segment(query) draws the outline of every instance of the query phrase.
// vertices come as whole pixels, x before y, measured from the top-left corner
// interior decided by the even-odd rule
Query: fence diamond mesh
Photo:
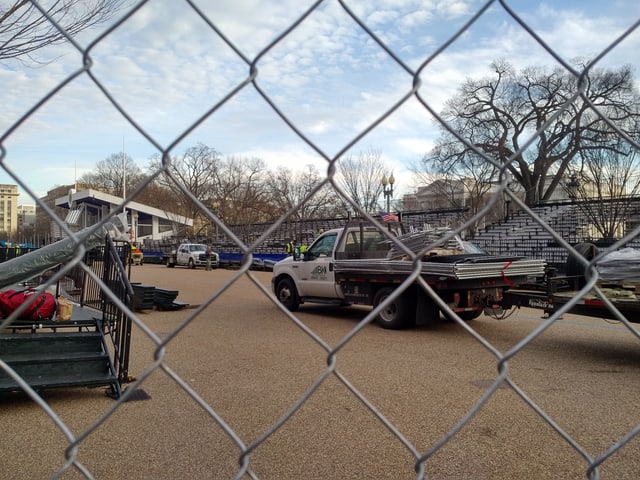
[[[23,466],[2,473],[2,478],[33,478],[34,465],[39,464],[40,434],[55,440],[52,478],[113,478],[130,474],[132,462],[138,468],[134,478],[176,478],[172,465],[180,463],[184,476],[211,478],[509,478],[516,473],[523,478],[633,478],[640,476],[637,366],[640,331],[610,304],[618,334],[625,339],[622,346],[609,341],[589,351],[603,360],[600,374],[610,377],[609,392],[582,383],[579,396],[562,395],[562,402],[586,405],[573,424],[561,405],[553,405],[554,392],[570,390],[583,367],[576,360],[557,367],[530,353],[533,347],[545,345],[539,353],[574,348],[550,337],[569,310],[581,300],[580,294],[540,322],[512,341],[491,337],[485,326],[464,322],[453,314],[457,336],[464,339],[457,359],[464,367],[421,351],[409,336],[434,335],[445,345],[452,337],[439,331],[390,332],[371,328],[379,309],[361,310],[342,320],[340,334],[326,334],[316,320],[288,311],[276,301],[265,279],[252,270],[252,255],[293,218],[295,212],[325,186],[332,188],[357,215],[380,222],[353,200],[337,177],[342,157],[409,103],[427,113],[503,174],[488,203],[454,230],[455,235],[489,215],[506,198],[565,254],[576,252],[569,241],[542,215],[510,190],[507,166],[471,145],[440,117],[423,85],[437,75],[430,67],[447,48],[490,14],[491,9],[500,9],[560,66],[582,80],[589,69],[578,71],[509,7],[511,2],[488,1],[442,44],[431,48],[417,69],[408,65],[371,26],[370,19],[359,17],[352,2],[312,2],[276,37],[248,56],[196,2],[184,1],[192,22],[207,24],[212,49],[226,50],[230,68],[208,73],[222,77],[226,90],[201,107],[189,125],[168,125],[161,135],[147,128],[135,106],[130,107],[101,76],[92,58],[106,41],[133,23],[145,23],[146,8],[163,8],[162,2],[138,2],[128,8],[114,23],[85,47],[66,37],[80,55],[76,70],[45,95],[33,97],[31,106],[0,135],[1,165],[23,191],[36,197],[28,178],[12,173],[10,140],[46,105],[57,101],[68,86],[79,83],[94,91],[152,146],[162,162],[149,180],[128,193],[120,206],[125,208],[157,177],[164,173],[244,256],[242,263],[207,290],[207,298],[196,308],[185,310],[177,323],[134,312],[112,293],[107,294],[133,324],[135,379],[119,398],[89,407],[73,394],[43,394],[16,378],[42,415],[32,416],[33,430],[14,431],[12,426],[28,407],[8,396],[0,405],[5,446],[19,436],[32,447],[9,464]],[[168,168],[174,151],[183,140],[211,119],[224,118],[225,105],[250,92],[267,112],[268,122],[284,122],[295,140],[307,145],[326,165],[326,175],[315,189],[250,241],[242,239]],[[404,82],[402,92],[374,118],[364,118],[355,135],[346,139],[332,154],[299,124],[303,114],[283,107],[290,67],[281,62],[283,93],[272,94],[261,74],[262,62],[305,23],[320,22],[326,4],[341,9],[341,21],[355,24],[366,37],[366,48],[377,48]],[[67,267],[81,267],[85,256],[80,238],[41,200],[37,204],[65,233],[78,242],[78,252]],[[278,321],[266,321],[261,344],[251,344],[241,326],[254,327],[266,308],[278,313]],[[159,382],[148,404],[167,401],[164,413],[147,417],[145,403],[131,401],[153,381]],[[587,68],[592,68],[635,33],[640,19],[630,19],[629,28],[597,54]],[[229,324],[207,331],[226,307],[237,328],[235,345],[218,343]],[[451,391],[478,361],[485,368],[468,381],[480,389],[462,398]],[[581,294],[598,288],[597,257],[581,265],[590,274]],[[541,384],[550,379],[542,397],[517,370],[527,363]],[[432,294],[432,286],[419,279],[419,262],[415,262],[400,292],[418,278],[419,287]],[[247,378],[228,392],[218,369],[233,368],[231,376]],[[590,405],[600,397],[620,396],[621,402],[603,412]],[[388,377],[379,372],[385,362],[400,354],[405,362]],[[299,349],[292,353],[276,336],[294,330]],[[640,226],[626,234],[614,247],[625,247],[638,236]],[[184,374],[183,350],[191,350],[196,357],[188,373]],[[251,294],[236,304],[227,300],[235,287]],[[518,431],[516,444],[503,430],[504,417]],[[574,95],[566,100],[566,109],[583,97],[579,80]],[[128,415],[137,417],[129,437],[125,434]],[[330,436],[323,428],[336,424],[340,440]],[[562,460],[562,469],[550,458],[549,444]],[[266,365],[280,376],[260,378]],[[93,462],[97,457],[109,459],[110,470]],[[523,457],[523,467],[503,465],[505,457],[511,463]],[[202,381],[216,385],[214,394],[202,388]],[[65,275],[63,270],[45,285],[52,286]],[[103,291],[110,292],[103,278],[94,279]],[[602,120],[618,131],[615,121],[601,114]],[[212,334],[204,346],[198,331]],[[251,305],[252,298],[265,299],[258,308]],[[147,435],[157,436],[151,444],[142,440]],[[215,365],[220,354],[229,364]],[[535,136],[514,157],[532,146]],[[12,372],[0,357],[0,369]],[[640,146],[632,138],[625,138],[637,150]],[[271,466],[270,458],[278,458],[278,468]],[[142,358],[141,350],[151,352],[151,358]],[[293,434],[304,431],[305,442]],[[541,441],[534,431],[547,432]],[[162,463],[151,450],[161,451]],[[154,59],[132,58],[146,64]],[[598,429],[609,422],[616,428]],[[196,456],[182,465],[181,458]],[[221,459],[211,451],[225,452]],[[402,252],[407,248],[392,240]],[[96,228],[110,221],[109,215]]]

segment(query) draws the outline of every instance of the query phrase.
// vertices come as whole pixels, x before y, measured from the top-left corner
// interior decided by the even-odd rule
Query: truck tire
[[[579,277],[576,283],[579,290],[586,285],[586,280],[584,276],[585,271],[584,267],[576,256],[569,254],[565,266],[565,274],[569,277]],[[598,248],[595,244],[585,242],[574,245],[574,248],[579,255],[590,261],[599,253]]]
[[[276,296],[280,303],[285,306],[288,310],[293,312],[298,310],[300,304],[297,290],[293,282],[290,278],[284,278],[279,280],[276,286]]]
[[[406,291],[397,298],[386,306],[378,315],[376,319],[377,324],[383,328],[388,329],[403,329],[415,324],[415,312],[414,308],[415,302],[412,302],[410,296]],[[373,306],[377,307],[394,292],[394,289],[389,287],[383,287],[376,292],[373,301]]]

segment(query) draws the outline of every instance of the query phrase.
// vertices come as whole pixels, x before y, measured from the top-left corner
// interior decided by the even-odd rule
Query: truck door
[[[302,260],[296,263],[299,275],[298,289],[301,296],[310,296],[330,298],[336,298],[334,262],[333,252],[337,237],[337,233],[328,233],[321,237],[308,248]]]
[[[177,264],[181,265],[185,265],[187,263],[189,254],[189,249],[188,245],[184,244],[180,245],[177,251],[177,257],[176,255]]]

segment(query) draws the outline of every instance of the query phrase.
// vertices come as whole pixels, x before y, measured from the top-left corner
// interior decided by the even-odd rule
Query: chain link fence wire
[[[478,417],[484,423],[483,410],[500,390],[509,389],[577,454],[585,478],[598,479],[603,465],[625,455],[625,448],[633,448],[632,456],[637,457],[637,436],[640,426],[636,403],[630,410],[630,426],[625,434],[613,439],[607,449],[593,453],[583,446],[570,427],[563,426],[563,419],[548,414],[510,375],[510,363],[553,326],[581,299],[578,295],[542,322],[518,343],[504,350],[489,342],[477,329],[456,317],[456,322],[473,341],[494,359],[496,374],[486,386],[483,394],[459,417],[449,419],[449,427],[438,440],[426,446],[412,441],[391,417],[363,392],[338,365],[343,353],[375,318],[380,308],[368,312],[346,335],[334,342],[328,342],[295,314],[285,310],[251,271],[252,253],[289,220],[300,205],[294,205],[250,244],[245,243],[168,170],[173,149],[204,122],[220,114],[223,107],[241,92],[253,90],[276,117],[284,122],[299,141],[309,146],[327,165],[327,176],[301,203],[311,200],[320,189],[328,185],[358,214],[375,223],[379,220],[360,208],[336,179],[341,158],[410,100],[417,100],[421,107],[462,142],[502,172],[501,181],[488,204],[465,223],[455,229],[456,234],[486,216],[508,196],[511,202],[543,228],[566,253],[577,253],[569,243],[507,187],[510,181],[506,167],[468,143],[441,118],[421,88],[426,76],[434,74],[427,68],[451,45],[462,36],[492,8],[500,8],[561,66],[581,80],[589,70],[578,71],[570,65],[504,2],[488,1],[447,41],[438,46],[417,69],[409,67],[354,11],[347,1],[336,1],[346,17],[358,26],[405,75],[406,87],[389,108],[362,128],[333,155],[327,154],[280,105],[279,98],[270,94],[261,83],[260,68],[262,59],[305,22],[315,21],[314,16],[327,2],[315,1],[293,22],[254,56],[249,57],[227,37],[214,18],[210,18],[192,1],[184,1],[234,53],[245,69],[244,76],[226,79],[234,86],[227,93],[204,108],[199,117],[183,130],[175,131],[172,141],[164,147],[118,99],[94,72],[92,55],[108,35],[117,35],[120,28],[132,21],[144,22],[143,8],[163,8],[161,2],[140,2],[135,4],[85,48],[68,35],[67,40],[81,54],[82,63],[45,96],[33,99],[33,105],[0,136],[0,157],[3,169],[14,178],[22,190],[36,197],[30,186],[30,179],[16,175],[9,167],[10,153],[4,146],[20,127],[72,83],[88,79],[121,116],[153,146],[162,159],[162,167],[123,201],[124,208],[157,176],[167,174],[179,189],[194,202],[228,239],[246,254],[242,265],[198,307],[189,312],[180,326],[164,335],[157,334],[145,318],[130,310],[116,296],[112,298],[155,350],[154,360],[110,407],[86,426],[68,425],[65,414],[55,410],[23,381],[23,388],[66,439],[59,444],[66,459],[51,478],[94,478],[108,474],[91,471],[80,453],[92,437],[103,435],[137,389],[143,387],[150,376],[161,372],[184,392],[188,399],[202,409],[210,423],[223,431],[239,453],[233,460],[237,466],[232,478],[273,478],[268,469],[261,473],[251,459],[261,447],[276,441],[277,432],[292,422],[295,414],[313,402],[314,393],[339,381],[387,433],[388,447],[399,444],[408,455],[417,479],[429,478],[430,461],[438,454],[446,455],[447,445]],[[292,329],[296,327],[323,352],[325,365],[299,397],[288,400],[278,418],[266,429],[250,435],[235,430],[232,422],[222,414],[223,406],[206,400],[188,379],[172,368],[170,359],[172,344],[233,286],[243,278],[249,279],[286,317]],[[595,268],[601,257],[583,261],[588,280],[580,294],[593,290],[602,293],[597,286],[598,274]],[[637,29],[639,18],[618,38],[600,52],[587,68],[594,67]],[[414,262],[415,269],[396,292],[401,292],[417,279],[420,287],[436,298],[430,286],[419,277],[419,262]],[[36,202],[70,238],[79,239],[49,207],[40,200]],[[618,311],[616,317],[635,339],[640,339],[639,331]],[[614,248],[624,246],[638,236],[640,226],[615,243]],[[578,89],[566,102],[567,109],[575,100],[590,101]],[[68,268],[81,264],[84,254],[79,240],[79,251]],[[89,455],[107,455],[109,446],[90,451]],[[296,446],[279,444],[284,458]],[[600,113],[602,119],[622,135],[614,122]],[[3,472],[3,478],[20,478],[19,473]],[[528,149],[535,140],[535,135],[515,156]],[[638,150],[640,145],[631,138],[625,139]],[[434,474],[434,478],[458,478],[455,474],[440,476]],[[145,465],[145,452],[140,452],[140,464]],[[32,3],[46,16],[46,11],[37,2]],[[198,439],[185,437],[184,442],[188,445]],[[95,280],[104,290],[109,288],[99,279]],[[552,122],[553,118],[539,128],[539,133]],[[52,277],[47,284],[52,285],[60,278]],[[7,370],[7,366],[0,358],[0,368]],[[13,413],[5,410],[1,415],[7,417]],[[395,240],[396,248],[407,250]],[[443,303],[442,308],[455,316]],[[414,260],[416,253],[407,251]],[[96,228],[108,221],[108,216]]]

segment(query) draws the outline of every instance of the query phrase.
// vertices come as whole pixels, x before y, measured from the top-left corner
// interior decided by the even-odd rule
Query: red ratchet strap
[[[513,262],[511,261],[510,261],[501,269],[502,278],[507,285],[511,287],[514,286],[515,283],[513,281],[509,280],[505,273],[505,270],[509,268]]]

